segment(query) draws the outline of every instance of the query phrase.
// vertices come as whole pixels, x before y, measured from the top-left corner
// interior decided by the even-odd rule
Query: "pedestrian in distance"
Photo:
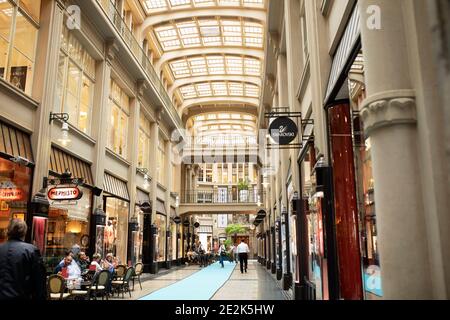
[[[239,257],[240,265],[240,269],[241,273],[247,273],[248,259],[249,248],[248,246],[243,239],[242,239],[240,244],[237,246],[237,250],[236,250]]]
[[[0,245],[0,300],[46,300],[46,286],[45,269],[41,255],[37,247],[24,241],[27,231],[27,226],[25,222],[17,219],[12,219],[9,224],[7,230],[8,241]]]
[[[224,268],[224,261],[223,261],[226,256],[226,248],[223,242],[224,241],[222,241],[218,251],[219,255],[219,260],[222,268]]]

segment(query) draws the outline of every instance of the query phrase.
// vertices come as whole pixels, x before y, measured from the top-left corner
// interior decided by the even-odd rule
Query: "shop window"
[[[104,230],[104,240],[103,247],[104,254],[111,253],[118,258],[119,262],[125,264],[127,260],[128,219],[129,203],[120,199],[111,197],[106,197],[106,210],[107,220]]]
[[[108,146],[112,151],[125,158],[128,156],[127,150],[128,128],[130,99],[122,89],[111,79],[111,87],[110,104],[111,110],[110,121],[108,129]]]
[[[40,0],[34,0],[32,6],[30,1],[19,1],[20,7],[7,1],[0,2],[0,57],[2,57],[0,61],[0,77],[9,82],[16,87],[23,91],[30,96],[32,92],[32,87],[38,30],[37,20],[34,16],[39,16],[39,10],[33,10],[33,8],[40,8]]]
[[[78,188],[82,191],[83,195],[81,199],[76,201],[54,201],[50,206],[47,224],[44,259],[48,272],[52,272],[57,265],[63,258],[67,251],[72,250],[75,255],[82,251],[89,251],[89,222],[92,209],[92,191],[88,188],[80,186]]]
[[[91,121],[93,105],[95,77],[95,61],[83,47],[73,34],[64,26],[62,35],[58,69],[57,94],[57,100],[58,112],[64,112],[69,114],[69,122],[86,134],[90,134]]]
[[[206,164],[206,171],[205,169],[206,182],[212,182],[213,180],[213,165],[211,164]]]
[[[26,220],[27,205],[31,184],[31,178],[32,172],[30,168],[19,165],[7,159],[0,158],[0,244],[7,240],[7,229],[10,219],[14,218],[24,220]]]
[[[155,221],[155,225],[157,228],[157,233],[155,247],[155,258],[154,260],[159,262],[161,261],[165,261],[166,246],[166,217],[165,215],[157,214],[156,217]]]
[[[144,215],[139,205],[135,205],[135,216],[138,226],[137,230],[131,232],[131,262],[133,266],[137,263],[142,262],[142,255],[143,239],[143,235]]]

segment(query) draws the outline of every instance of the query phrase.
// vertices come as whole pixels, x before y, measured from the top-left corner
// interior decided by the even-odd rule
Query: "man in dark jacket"
[[[24,221],[12,219],[8,227],[8,241],[0,246],[0,300],[23,299],[33,299],[42,300],[46,298],[45,268],[38,248],[30,244],[24,242],[25,237],[27,230],[27,226]]]

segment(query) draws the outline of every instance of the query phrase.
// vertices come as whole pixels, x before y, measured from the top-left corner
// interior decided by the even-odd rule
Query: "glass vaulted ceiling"
[[[169,93],[180,102],[180,114],[190,108],[211,103],[219,107],[226,105],[250,105],[254,108],[258,108],[262,78],[262,61],[264,54],[266,24],[265,20],[266,0],[140,0],[143,8],[152,22],[147,39],[153,42],[159,53],[156,59],[161,71],[168,79]],[[202,138],[208,135],[240,135],[245,136],[256,135],[256,118],[249,116],[251,119],[238,118],[236,113],[228,112],[229,120],[222,119],[219,123],[219,114],[223,118],[227,115],[226,107],[222,108],[216,115],[216,125],[209,120],[201,120],[202,115],[195,117],[193,129]],[[242,110],[244,115],[247,110]]]

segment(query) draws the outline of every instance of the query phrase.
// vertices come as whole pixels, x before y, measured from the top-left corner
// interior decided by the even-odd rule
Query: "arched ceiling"
[[[149,41],[149,47],[154,53],[154,66],[157,72],[167,78],[168,93],[179,105],[179,113],[187,115],[190,109],[195,109],[196,117],[202,114],[200,105],[206,106],[230,104],[230,110],[236,110],[236,106],[249,105],[254,107],[248,112],[253,113],[259,104],[261,90],[266,28],[266,0],[139,0],[147,16],[142,26],[143,37]],[[248,120],[231,119],[225,123],[217,124],[205,124],[195,128],[202,134],[235,134],[240,132],[245,135],[252,131],[256,133],[256,118],[253,124],[248,124]],[[224,108],[220,107],[217,111],[226,114]]]

